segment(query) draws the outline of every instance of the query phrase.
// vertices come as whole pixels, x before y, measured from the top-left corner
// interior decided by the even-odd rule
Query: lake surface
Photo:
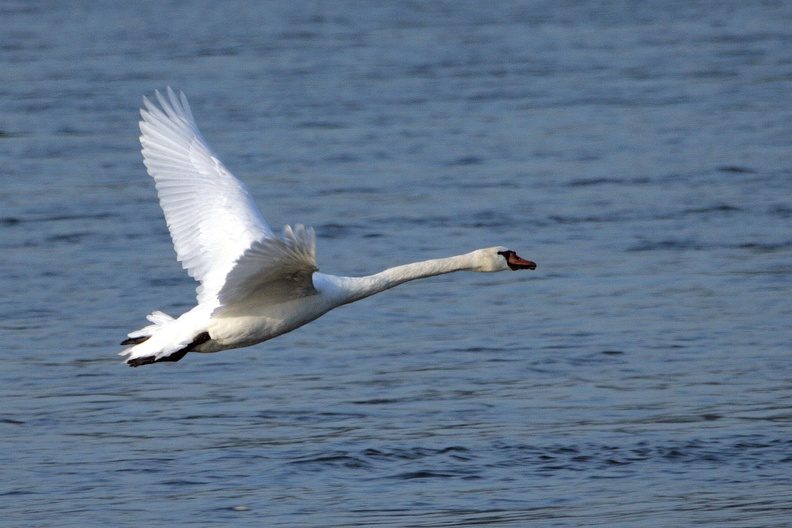
[[[3,1],[0,52],[0,335],[0,512],[3,526],[647,526],[790,526],[792,517],[792,4],[781,2],[287,2],[49,2]],[[341,309],[287,336],[254,347],[133,369],[122,365],[117,344],[155,308],[177,316],[194,305],[194,283],[179,266],[138,149],[140,97],[169,85],[186,92],[204,134],[231,170],[248,184],[272,227],[301,222],[316,227],[319,265],[327,274],[362,275],[407,262],[463,253],[482,246],[505,245],[539,264],[535,272],[451,275],[413,283]]]

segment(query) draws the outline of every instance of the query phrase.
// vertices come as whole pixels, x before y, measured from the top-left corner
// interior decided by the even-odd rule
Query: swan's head
[[[477,263],[474,271],[487,272],[495,272],[499,271],[527,269],[533,270],[537,267],[534,262],[526,260],[518,256],[515,252],[504,247],[495,247],[484,249],[475,252]]]

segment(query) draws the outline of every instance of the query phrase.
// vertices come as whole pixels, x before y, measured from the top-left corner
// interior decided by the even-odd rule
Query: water
[[[497,3],[307,2],[139,3],[4,1],[0,81],[0,224],[3,360],[0,364],[0,508],[5,526],[788,526],[792,520],[792,373],[789,363],[792,311],[792,106],[790,102],[792,11],[787,3],[697,2],[608,3],[556,2]],[[331,274],[367,274],[396,264],[502,244],[539,263],[536,272],[450,275],[412,284],[339,310],[289,335],[256,347],[136,369],[121,365],[116,344],[154,308],[176,315],[192,306],[195,288],[176,261],[137,143],[139,98],[169,84],[187,92],[200,126],[230,168],[248,183],[271,226],[300,222],[317,227],[319,267]]]

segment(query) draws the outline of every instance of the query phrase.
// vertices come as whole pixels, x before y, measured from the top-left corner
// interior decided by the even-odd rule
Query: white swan
[[[333,308],[361,299],[411,280],[463,270],[485,272],[536,268],[535,264],[502,247],[483,249],[462,255],[398,266],[368,277],[340,277],[319,273],[316,265],[314,233],[311,228],[285,226],[282,238],[274,234],[255,205],[248,189],[227,170],[206,142],[197,127],[184,94],[176,95],[169,87],[166,97],[155,91],[161,109],[144,97],[140,138],[145,165],[153,178],[179,261],[200,284],[197,289],[197,306],[175,319],[157,310],[147,317],[152,324],[129,334],[123,345],[133,345],[119,354],[127,356],[126,363],[134,367],[156,362],[177,361],[189,352],[212,352],[253,345],[293,330],[319,317]]]

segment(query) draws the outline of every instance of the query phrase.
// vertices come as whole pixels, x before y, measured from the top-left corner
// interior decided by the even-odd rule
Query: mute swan
[[[119,354],[128,356],[125,363],[134,367],[157,362],[178,361],[189,352],[207,353],[254,345],[293,330],[317,318],[336,307],[362,299],[408,281],[462,270],[484,272],[536,268],[535,263],[523,259],[504,247],[481,249],[462,255],[398,266],[367,277],[341,277],[319,273],[315,259],[315,238],[312,228],[285,226],[282,237],[275,236],[258,210],[247,187],[227,170],[201,135],[184,94],[176,95],[169,86],[166,97],[155,91],[159,107],[145,97],[140,125],[142,152],[149,174],[153,177],[178,259],[190,275],[198,281],[196,307],[175,319],[157,310],[147,317],[152,324],[130,334],[121,344],[131,346]]]

